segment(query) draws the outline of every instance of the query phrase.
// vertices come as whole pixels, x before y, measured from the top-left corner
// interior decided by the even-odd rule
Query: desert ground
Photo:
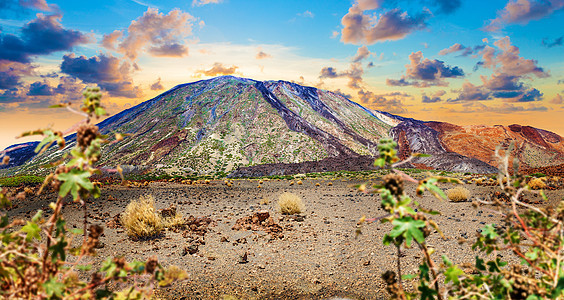
[[[300,185],[294,180],[265,180],[237,179],[228,185],[222,180],[185,184],[177,182],[152,182],[144,186],[103,185],[101,198],[88,201],[88,223],[104,225],[104,233],[96,257],[92,258],[95,268],[109,256],[123,256],[129,260],[145,260],[154,254],[164,266],[175,265],[187,271],[188,278],[156,291],[158,299],[386,299],[385,285],[380,275],[387,270],[395,270],[397,253],[395,246],[382,246],[382,238],[392,227],[377,221],[364,224],[360,236],[355,233],[358,221],[364,214],[368,219],[386,216],[377,194],[359,192],[354,185],[371,181],[355,179],[305,179]],[[491,207],[484,205],[473,208],[471,200],[487,198],[500,187],[463,184],[472,193],[470,201],[462,202],[441,201],[428,194],[421,197],[415,196],[415,184],[407,183],[405,191],[425,208],[441,211],[441,215],[433,217],[446,235],[444,240],[435,232],[426,241],[437,250],[433,257],[438,260],[445,254],[455,263],[473,263],[477,252],[471,251],[471,244],[480,228],[489,223],[501,224],[503,217]],[[143,195],[153,195],[157,209],[167,209],[173,205],[184,218],[196,217],[194,229],[166,230],[158,237],[147,240],[132,240],[115,220],[131,200]],[[39,208],[49,212],[48,204],[56,198],[54,192],[17,201],[9,213],[10,218],[31,217]],[[277,204],[278,196],[284,192],[290,192],[302,197],[306,210],[300,215],[289,216],[280,214]],[[402,250],[401,266],[403,274],[415,274],[422,256],[417,248]],[[248,225],[236,226],[238,219],[251,216],[260,211],[267,211],[277,226],[264,228]],[[71,227],[83,228],[83,210],[76,204],[70,203],[65,206],[63,214]],[[564,189],[547,190],[549,201],[539,205],[554,205],[564,198]],[[540,200],[540,196],[528,195],[529,200]],[[451,188],[452,184],[440,184],[443,190]],[[460,238],[469,239],[467,243],[459,244]],[[409,288],[411,282],[403,282]]]

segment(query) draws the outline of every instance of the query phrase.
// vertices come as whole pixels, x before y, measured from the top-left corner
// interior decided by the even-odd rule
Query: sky
[[[285,80],[340,93],[367,107],[421,120],[446,122],[462,125],[528,125],[552,131],[564,137],[564,0],[357,0],[353,1],[301,0],[182,0],[102,0],[94,1],[18,0],[0,0],[0,149],[28,140],[14,138],[24,131],[49,127],[67,133],[82,117],[63,108],[47,108],[51,105],[69,102],[78,108],[85,86],[99,86],[103,92],[103,101],[109,113],[113,114],[154,97],[179,84],[225,75],[231,75],[259,80]]]

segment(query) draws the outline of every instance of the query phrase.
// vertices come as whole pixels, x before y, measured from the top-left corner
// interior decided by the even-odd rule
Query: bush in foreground
[[[455,202],[460,202],[467,201],[470,197],[470,191],[464,187],[458,186],[457,187],[449,189],[445,192],[449,200]]]
[[[305,206],[301,198],[293,193],[285,192],[280,195],[279,198],[278,204],[280,208],[281,213],[284,214],[290,214],[288,215],[300,213],[305,210]]]
[[[156,211],[154,198],[150,195],[145,195],[136,200],[131,201],[127,206],[125,212],[121,214],[120,221],[127,231],[128,235],[133,238],[149,238],[158,235],[163,229],[163,223],[161,217]]]
[[[545,180],[546,182],[546,177],[539,177],[531,179],[528,183],[528,185],[531,189],[536,190],[545,189],[547,186]]]

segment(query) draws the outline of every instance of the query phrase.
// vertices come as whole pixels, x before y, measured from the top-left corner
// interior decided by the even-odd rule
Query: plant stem
[[[398,281],[399,287],[402,292],[403,292],[402,277],[401,267],[400,260],[401,254],[400,245],[396,245],[397,251],[397,263]]]

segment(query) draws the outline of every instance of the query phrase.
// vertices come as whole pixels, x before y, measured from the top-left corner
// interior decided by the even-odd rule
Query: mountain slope
[[[125,140],[104,146],[101,166],[129,165],[128,169],[159,169],[178,174],[227,174],[237,170],[236,174],[248,175],[348,169],[371,168],[371,153],[375,152],[379,138],[391,136],[398,142],[402,159],[414,152],[433,154],[432,157],[415,159],[412,164],[417,167],[463,172],[488,173],[497,172],[492,156],[496,145],[516,141],[518,145],[515,155],[528,167],[534,167],[562,163],[563,144],[561,137],[550,132],[524,126],[494,127],[462,127],[442,122],[425,122],[380,111],[371,111],[335,93],[284,81],[258,81],[230,76],[229,75],[180,85],[154,98],[119,113],[98,124],[102,133],[109,134],[116,132],[126,134]],[[62,152],[53,148],[35,157],[22,166],[24,171],[33,170],[60,157]],[[14,166],[34,156],[32,144],[17,148],[11,147],[14,157]],[[67,149],[75,145],[75,135],[69,135],[67,139]],[[543,156],[551,158],[551,162],[538,161]]]
[[[101,164],[110,165],[120,164],[154,166],[180,172],[215,174],[228,173],[239,167],[270,163],[298,163],[306,161],[315,161],[330,157],[356,157],[370,153],[370,149],[375,149],[379,138],[386,136],[390,127],[373,116],[359,105],[333,93],[282,81],[263,82],[229,76],[215,78],[178,86],[163,94],[109,118],[99,124],[102,133],[121,132],[129,135],[122,142],[105,146]],[[33,159],[33,165],[45,163],[55,157],[56,153],[52,151]],[[74,144],[74,135],[68,138],[68,148]]]
[[[490,127],[486,126],[459,126],[442,122],[426,122],[425,124],[439,133],[439,138],[442,144],[451,151],[462,153],[466,155],[483,161],[497,167],[497,162],[493,156],[495,149],[499,144],[504,149],[508,148],[510,143],[514,143],[514,150],[511,152],[510,159],[517,158],[520,163],[521,170],[532,168],[544,167],[564,164],[564,139],[555,133],[529,126],[514,125],[504,126],[498,125]]]

